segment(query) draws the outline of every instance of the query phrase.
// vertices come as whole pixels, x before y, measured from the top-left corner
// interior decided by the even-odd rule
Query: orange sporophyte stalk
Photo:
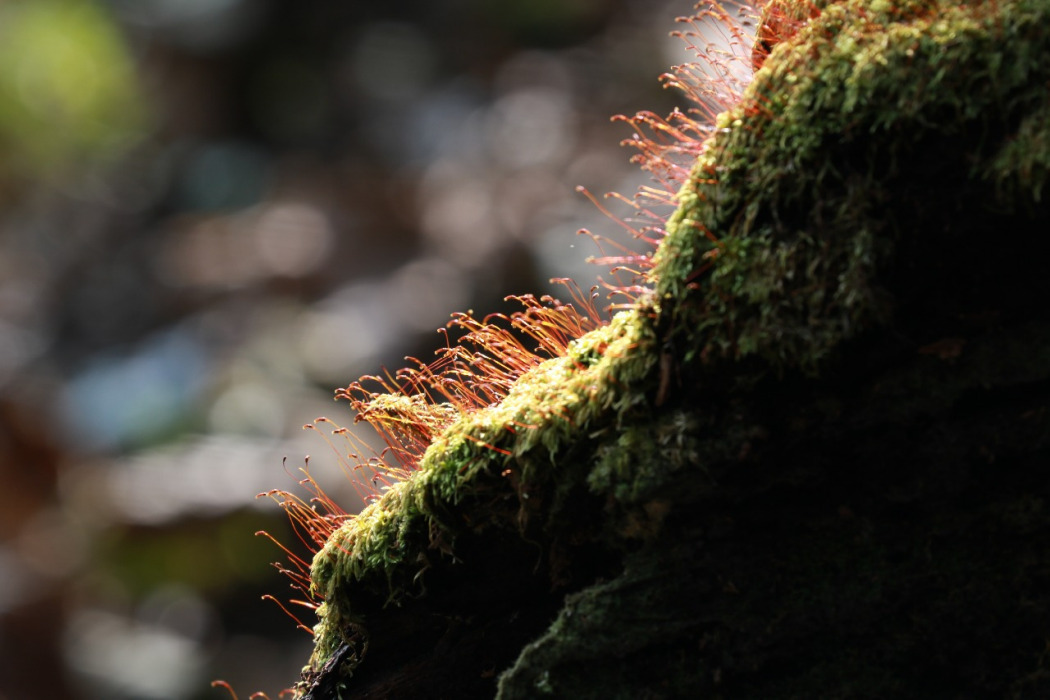
[[[222,680],[216,680],[211,682],[211,687],[224,689],[229,693],[233,700],[239,700],[239,697],[230,684]],[[265,693],[261,692],[253,692],[248,698],[248,700],[270,700],[269,696]],[[295,692],[294,688],[288,688],[279,692],[277,697],[282,698],[288,696],[294,696]]]
[[[755,71],[759,70],[774,47],[794,35],[803,24],[820,14],[821,6],[814,2],[806,2],[798,0],[769,0],[765,5],[763,14],[755,36],[751,57],[752,65]]]

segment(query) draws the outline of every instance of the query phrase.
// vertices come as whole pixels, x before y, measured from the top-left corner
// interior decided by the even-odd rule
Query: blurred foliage
[[[251,510],[243,510],[225,516],[219,521],[208,519],[182,521],[177,527],[112,530],[100,547],[97,559],[132,595],[141,596],[163,585],[180,583],[200,592],[214,594],[235,586],[273,581],[273,569],[269,562],[280,554],[271,539],[252,534],[263,530],[290,542],[287,522],[278,514],[265,514]]]
[[[53,178],[81,160],[113,157],[123,150],[147,129],[147,113],[128,50],[110,17],[94,3],[87,0],[23,0],[0,3],[0,178]]]
[[[488,21],[521,40],[542,45],[570,45],[578,40],[580,30],[590,25],[596,25],[607,15],[610,3],[605,0],[504,0],[500,2],[492,2],[488,0],[474,0]]]

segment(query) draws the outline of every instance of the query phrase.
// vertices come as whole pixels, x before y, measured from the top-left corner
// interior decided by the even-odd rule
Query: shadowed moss
[[[1015,323],[1041,305],[1010,272],[1034,268],[1008,245],[1032,240],[1031,229],[1050,220],[1042,197],[1049,161],[1050,1],[968,3],[846,0],[831,4],[776,45],[739,104],[723,115],[679,198],[650,275],[653,294],[522,377],[501,403],[460,417],[427,449],[415,473],[337,531],[313,560],[313,588],[324,599],[307,680],[348,643],[358,650],[344,677],[364,654],[370,614],[425,594],[430,576],[455,561],[462,541],[505,531],[536,545],[555,583],[573,578],[558,557],[590,545],[620,558],[619,574],[605,582],[578,581],[554,623],[521,653],[499,683],[499,697],[636,697],[640,687],[661,698],[702,690],[716,695],[731,676],[741,696],[770,697],[895,694],[920,678],[905,666],[957,608],[941,606],[942,580],[969,580],[991,566],[990,583],[961,585],[950,594],[974,608],[974,619],[1018,617],[1004,597],[978,610],[990,584],[1035,596],[1049,573],[1035,564],[1010,573],[1001,538],[991,537],[986,560],[970,561],[967,546],[943,533],[983,539],[984,527],[1014,534],[1046,529],[1044,498],[998,483],[981,466],[981,450],[997,451],[1020,464],[1047,449],[1043,414],[1029,423],[954,416],[939,427],[924,423],[984,391],[1043,385],[1049,378],[1046,323]],[[910,513],[872,535],[872,523],[925,494],[956,493],[957,483],[994,494],[967,521],[947,518],[932,510]],[[979,676],[989,689],[1038,683],[1045,667],[1029,624],[1016,665]],[[899,630],[874,621],[864,640],[851,635],[849,624],[876,620],[879,610],[908,611],[922,605]],[[912,464],[928,450],[932,473],[897,474],[896,462]],[[887,445],[874,462],[860,447],[874,430]],[[989,314],[1005,329],[1000,339],[980,337]],[[822,661],[802,668],[789,660],[795,647]],[[755,552],[737,552],[730,538],[745,530]],[[1045,543],[1041,533],[1026,540],[1023,550],[1036,557]],[[869,639],[884,639],[876,657],[857,652]],[[841,501],[855,498],[871,511],[870,522]],[[812,509],[804,497],[833,493]],[[943,440],[939,431],[961,431],[966,438]],[[944,340],[948,328],[975,338]],[[989,646],[1008,654],[1009,639]],[[835,380],[853,393],[832,393]],[[948,644],[945,659],[964,653]]]

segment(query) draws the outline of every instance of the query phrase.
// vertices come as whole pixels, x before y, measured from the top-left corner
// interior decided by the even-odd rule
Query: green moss
[[[719,117],[717,132],[679,196],[681,205],[668,224],[668,236],[658,251],[652,280],[685,345],[702,358],[759,356],[774,366],[813,370],[844,340],[888,319],[893,305],[880,282],[902,229],[912,222],[895,219],[904,208],[886,206],[906,194],[913,157],[934,140],[958,139],[946,162],[975,178],[997,182],[1006,208],[1015,209],[1039,200],[1047,166],[1047,123],[1050,35],[1045,30],[1048,3],[1041,1],[959,4],[924,1],[877,3],[850,0],[833,4],[777,48],[752,83],[740,105]],[[694,284],[695,272],[713,262],[701,285]]]
[[[597,584],[567,597],[563,608],[546,633],[524,648],[516,664],[501,676],[496,697],[500,700],[525,700],[538,697],[574,698],[593,697],[628,700],[639,697],[639,688],[651,688],[656,697],[694,697],[697,688],[710,682],[713,667],[677,652],[680,648],[698,646],[701,642],[695,631],[696,620],[665,604],[670,599],[696,594],[694,583],[685,578],[666,577],[667,569],[680,567],[683,556],[696,560],[696,550],[680,543],[655,557],[633,558],[628,564],[629,575]],[[644,621],[634,616],[641,611]]]
[[[991,161],[990,166],[984,173],[985,178],[992,181],[997,188],[999,197],[1008,204],[1029,197],[1035,202],[1040,202],[1050,167],[1050,102],[1045,102],[1032,112],[1024,116],[1014,132],[1005,142]]]
[[[310,666],[318,670],[354,631],[362,631],[363,620],[357,611],[379,597],[394,603],[421,587],[420,576],[432,563],[431,545],[445,553],[458,533],[465,530],[479,531],[489,527],[524,528],[531,516],[554,519],[570,485],[582,483],[586,473],[574,461],[561,466],[561,456],[580,443],[580,436],[607,432],[617,419],[644,402],[654,363],[652,319],[643,312],[621,312],[610,324],[573,341],[566,356],[549,360],[522,376],[501,404],[468,414],[445,431],[425,452],[414,477],[394,485],[383,497],[341,527],[315,556],[312,568],[313,591],[326,601],[318,613],[321,621],[315,629],[315,652]],[[508,507],[472,511],[466,506],[481,497],[491,501],[494,490],[514,499]],[[379,399],[386,403],[403,399]]]
[[[723,115],[679,198],[651,274],[654,295],[521,377],[502,403],[459,417],[429,446],[414,474],[336,532],[313,560],[313,588],[323,599],[311,667],[316,673],[341,646],[363,638],[372,613],[424,591],[425,573],[454,559],[458,540],[494,530],[512,531],[544,548],[563,541],[598,541],[624,551],[624,575],[570,596],[558,619],[500,682],[502,697],[575,696],[609,668],[607,659],[638,651],[633,663],[615,669],[608,687],[647,687],[646,664],[662,673],[669,698],[685,688],[717,690],[720,674],[768,636],[790,646],[793,638],[774,634],[776,615],[803,618],[797,627],[827,653],[827,668],[790,669],[779,692],[878,676],[879,663],[834,648],[838,630],[822,642],[808,611],[837,601],[850,609],[878,610],[882,589],[850,578],[859,571],[889,581],[900,568],[885,551],[912,544],[895,530],[874,543],[856,520],[848,530],[806,513],[816,538],[776,532],[762,546],[782,583],[756,583],[747,595],[738,595],[734,565],[758,582],[765,572],[745,555],[724,549],[724,564],[697,542],[733,524],[735,516],[723,513],[670,538],[663,523],[685,518],[717,493],[730,504],[810,480],[821,488],[841,476],[812,448],[805,463],[743,476],[766,432],[755,415],[767,410],[750,391],[771,376],[820,376],[852,340],[909,316],[908,304],[922,305],[928,290],[954,298],[966,296],[937,265],[1001,266],[1008,255],[978,257],[985,221],[1038,207],[1049,164],[1050,1],[1044,0],[965,4],[912,0],[892,2],[834,2],[775,48],[738,106]],[[928,409],[950,407],[986,381],[1009,385],[1009,370],[978,349],[955,366],[931,357],[886,374],[854,421],[911,420]],[[784,450],[797,449],[790,436],[837,419],[841,403],[817,397],[795,420],[765,417],[782,426]],[[1043,501],[1010,497],[1000,509],[1003,522],[1043,522]],[[935,579],[939,572],[911,550],[901,554],[910,574]],[[879,393],[888,387],[923,395],[883,406]],[[1045,344],[1038,325],[1035,339],[1012,335],[999,350]],[[905,479],[885,489],[892,501],[912,498]],[[427,409],[431,428],[444,427],[451,413]],[[725,649],[728,661],[699,650],[700,663],[681,649]],[[760,648],[755,665],[785,652]],[[898,663],[915,649],[888,652]],[[786,521],[798,515],[781,503]]]

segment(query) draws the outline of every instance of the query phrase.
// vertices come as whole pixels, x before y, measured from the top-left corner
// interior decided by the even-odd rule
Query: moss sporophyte
[[[596,297],[567,284],[572,303],[518,296],[521,312],[482,319],[458,313],[450,323],[465,339],[390,377],[366,377],[337,393],[387,441],[384,453],[362,462],[350,455],[352,476],[373,499],[359,515],[348,515],[307,475],[308,500],[283,491],[271,492],[314,554],[312,563],[291,555],[284,570],[303,597],[295,603],[316,613],[314,652],[295,691],[299,697],[326,697],[372,660],[370,615],[425,595],[476,541],[525,542],[561,596],[586,586],[617,591],[618,582],[579,581],[570,554],[586,550],[617,560],[657,533],[679,498],[692,498],[719,479],[715,467],[742,461],[764,430],[729,412],[735,396],[769,377],[818,378],[852,340],[907,316],[906,299],[920,299],[930,254],[960,243],[943,232],[975,228],[966,200],[930,211],[931,187],[989,193],[980,211],[1021,212],[1038,209],[1050,162],[1050,0],[943,2],[928,0],[771,1],[762,11],[703,3],[680,35],[694,47],[699,59],[662,77],[694,102],[690,111],[620,117],[637,131],[626,143],[656,183],[629,199],[636,215],[623,226],[656,246],[652,254],[625,253],[599,259],[637,277],[619,288],[611,319],[598,311]],[[559,693],[548,653],[588,644],[568,634],[570,613],[594,601],[569,595],[558,619],[534,644],[525,644],[497,684],[500,697],[526,697],[521,688]]]

